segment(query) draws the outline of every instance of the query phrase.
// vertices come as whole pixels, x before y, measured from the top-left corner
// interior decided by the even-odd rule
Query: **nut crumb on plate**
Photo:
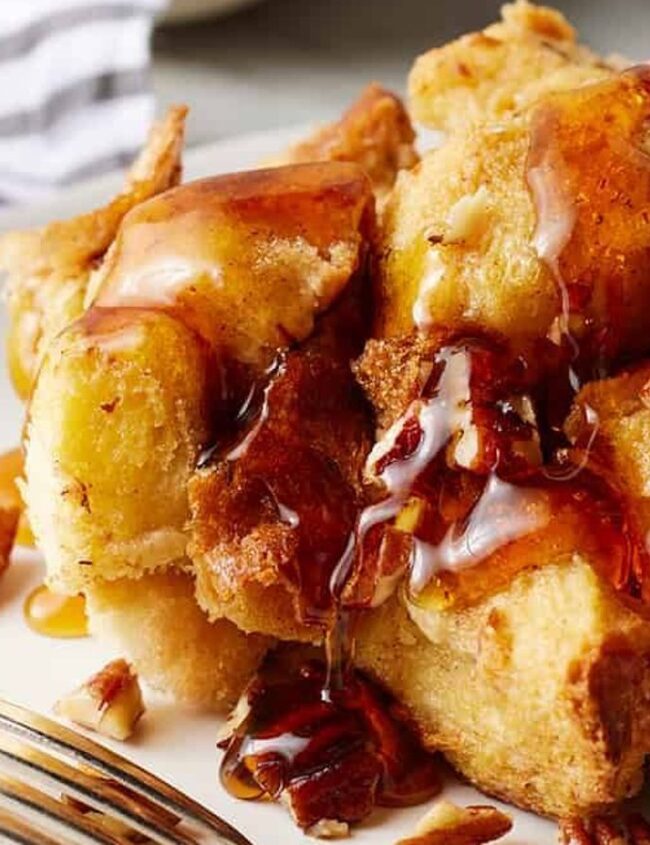
[[[436,803],[418,823],[412,836],[398,841],[397,845],[480,845],[500,838],[510,831],[512,824],[511,818],[492,806],[478,806],[460,807],[448,801],[444,800]]]
[[[306,830],[307,835],[317,838],[324,839],[337,839],[346,838],[350,835],[349,823],[343,822],[332,819],[322,819]]]
[[[144,712],[143,700],[137,676],[125,660],[119,659],[109,663],[99,672],[75,690],[61,698],[55,705],[56,713],[82,726],[114,739],[124,740],[130,737],[138,721]]]

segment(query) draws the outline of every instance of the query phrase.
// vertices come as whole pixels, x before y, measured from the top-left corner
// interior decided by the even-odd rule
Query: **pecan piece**
[[[396,845],[480,845],[500,838],[510,831],[513,821],[506,815],[492,806],[479,806],[459,807],[448,801],[440,801],[420,820],[415,829],[413,836],[400,840]]]
[[[125,660],[119,659],[111,662],[77,689],[60,699],[55,706],[56,713],[80,725],[117,740],[125,740],[132,734],[136,724],[144,712],[143,700],[137,676]]]

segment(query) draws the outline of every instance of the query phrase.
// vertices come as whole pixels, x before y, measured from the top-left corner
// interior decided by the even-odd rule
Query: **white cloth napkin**
[[[153,115],[153,100],[149,86],[150,38],[154,17],[167,0],[0,0],[0,203],[28,202],[45,198],[69,183],[126,164],[141,144]]]

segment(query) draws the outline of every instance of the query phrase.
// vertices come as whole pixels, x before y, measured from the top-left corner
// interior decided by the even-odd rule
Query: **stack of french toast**
[[[503,9],[502,21],[418,57],[409,77],[409,113],[394,95],[373,84],[343,116],[259,169],[180,185],[184,108],[173,109],[153,131],[121,194],[103,209],[35,231],[6,234],[0,242],[0,264],[9,275],[9,355],[14,387],[27,400],[24,495],[32,528],[46,559],[49,584],[59,592],[85,594],[93,631],[115,642],[149,684],[172,693],[180,703],[230,711],[271,652],[322,649],[343,610],[354,615],[353,665],[390,692],[428,750],[441,752],[462,775],[487,792],[545,815],[562,818],[605,813],[640,790],[650,738],[650,308],[650,68],[601,58],[582,46],[561,13],[519,0]],[[411,120],[445,135],[438,147],[418,154]]]

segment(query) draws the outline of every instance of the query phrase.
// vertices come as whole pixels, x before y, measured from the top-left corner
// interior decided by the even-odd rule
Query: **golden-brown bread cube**
[[[318,161],[352,161],[360,165],[368,175],[378,198],[383,198],[392,187],[399,171],[413,167],[419,159],[414,146],[415,136],[408,114],[399,98],[374,82],[367,86],[358,98],[339,120],[319,129],[311,136],[295,144],[269,164],[285,164]]]
[[[536,342],[551,334],[561,314],[561,290],[564,285],[570,329],[581,345],[597,339],[607,357],[642,352],[648,345],[647,299],[649,294],[648,231],[650,168],[644,149],[650,112],[649,72],[640,68],[597,84],[545,97],[530,113],[499,126],[479,125],[427,155],[415,170],[401,173],[386,210],[382,234],[377,329],[379,336],[407,334],[415,325],[424,330],[437,323],[449,329],[493,331],[530,350]]]
[[[357,269],[362,266],[373,219],[373,200],[369,181],[357,165],[340,162],[300,165],[225,175],[184,185],[138,206],[128,215],[100,271],[95,275],[87,300],[103,307],[144,307],[170,309],[217,348],[238,361],[264,368],[272,361],[278,349],[307,338],[313,329],[315,317],[336,299]]]
[[[234,705],[273,641],[260,635],[248,635],[240,631],[229,620],[219,619],[211,623],[195,601],[193,579],[188,574],[169,572],[144,576],[138,580],[122,579],[111,582],[96,581],[87,591],[87,607],[92,632],[113,645],[132,662],[141,677],[153,687],[171,693],[178,703],[226,712]]]
[[[71,219],[52,223],[42,229],[8,233],[0,237],[0,269],[9,274],[8,297],[10,326],[7,342],[7,350],[10,373],[17,393],[25,398],[29,395],[39,363],[50,340],[82,313],[85,293],[90,276],[108,249],[125,214],[141,202],[179,182],[186,107],[172,107],[163,120],[153,126],[146,145],[128,174],[123,191],[105,207]]]
[[[457,40],[425,53],[416,60],[409,77],[410,106],[415,120],[430,128],[448,131],[465,131],[470,125],[483,121],[498,122],[521,110],[547,92],[570,89],[611,75],[614,70],[595,54],[577,43],[574,29],[559,11],[545,6],[537,6],[524,0],[518,0],[502,7],[502,20],[479,32],[464,35]]]
[[[387,685],[411,714],[427,747],[442,750],[454,766],[482,790],[542,814],[562,817],[595,813],[637,792],[643,781],[643,760],[649,749],[650,622],[626,608],[588,562],[575,555],[536,570],[520,572],[506,588],[463,610],[432,610],[395,600],[363,618],[357,642],[357,664]]]
[[[479,325],[517,341],[519,336],[544,336],[559,309],[559,298],[551,272],[539,261],[532,240],[536,222],[535,211],[525,179],[530,133],[523,123],[512,121],[497,132],[477,128],[426,155],[418,167],[401,175],[386,208],[381,236],[376,334],[382,336],[409,334],[417,324],[425,328],[433,323],[455,327]]]
[[[317,314],[329,306],[364,264],[368,226],[372,226],[372,196],[367,177],[355,165],[339,163],[290,167],[207,180],[174,190],[135,209],[127,218],[105,264],[95,306],[57,338],[48,351],[34,391],[27,434],[27,502],[34,531],[47,560],[51,582],[57,589],[75,592],[96,578],[132,577],[178,560],[184,556],[188,482],[201,448],[208,444],[218,416],[214,397],[246,392],[248,384],[226,384],[232,360],[262,371],[280,349],[311,333]]]
[[[58,591],[75,593],[94,580],[135,576],[184,558],[186,543],[184,529],[188,516],[187,481],[201,445],[207,439],[206,394],[208,387],[208,364],[205,344],[179,321],[161,312],[132,309],[116,310],[93,309],[59,336],[48,348],[32,399],[26,433],[26,476],[25,495],[32,527],[47,561],[49,582]]]

